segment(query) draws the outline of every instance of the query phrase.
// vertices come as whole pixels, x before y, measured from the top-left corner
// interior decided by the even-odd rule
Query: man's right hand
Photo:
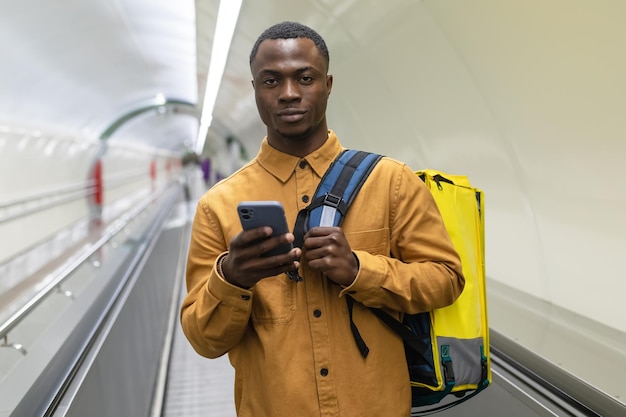
[[[272,231],[271,227],[259,227],[259,228],[243,231],[234,237],[230,242],[229,251],[222,263],[222,272],[226,281],[243,288],[249,288],[256,284],[261,279],[299,269],[300,248],[294,248],[286,254],[267,257],[260,256],[284,243],[292,243],[295,235],[288,233],[270,238]]]

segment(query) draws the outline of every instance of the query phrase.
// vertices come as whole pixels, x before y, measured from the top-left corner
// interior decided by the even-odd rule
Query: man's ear
[[[251,80],[251,83],[254,90],[255,88],[254,80]]]
[[[330,94],[332,89],[333,79],[333,75],[329,74],[328,73],[326,83],[327,83],[328,97]]]

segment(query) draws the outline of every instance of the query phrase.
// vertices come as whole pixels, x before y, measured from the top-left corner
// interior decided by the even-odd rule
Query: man
[[[341,227],[314,227],[305,235],[303,246],[280,256],[262,257],[262,253],[295,239],[291,232],[271,239],[269,226],[242,232],[236,208],[241,200],[278,200],[284,205],[288,223],[293,225],[298,211],[307,206],[323,174],[343,148],[334,133],[327,128],[325,113],[334,78],[328,74],[329,54],[323,39],[309,27],[285,21],[264,31],[252,49],[250,63],[257,107],[268,132],[255,159],[233,175],[212,187],[199,201],[193,227],[187,269],[188,293],[182,307],[181,320],[186,336],[198,353],[212,359],[227,353],[235,370],[235,403],[239,417],[350,416],[404,417],[410,415],[410,390],[402,340],[365,307],[383,307],[399,318],[401,312],[415,313],[449,305],[458,297],[464,285],[459,258],[452,246],[429,190],[406,165],[385,157],[376,166],[353,203]],[[371,352],[364,358],[359,352],[351,330],[345,294],[355,299],[353,320]],[[303,281],[290,280],[286,273],[297,269]]]

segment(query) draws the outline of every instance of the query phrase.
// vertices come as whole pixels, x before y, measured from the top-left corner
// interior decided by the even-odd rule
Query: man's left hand
[[[358,262],[356,257],[353,253],[341,227],[315,227],[310,229],[304,237],[303,250],[302,256],[307,260],[310,268],[321,272],[334,282],[340,285],[349,286],[355,280],[359,267]]]

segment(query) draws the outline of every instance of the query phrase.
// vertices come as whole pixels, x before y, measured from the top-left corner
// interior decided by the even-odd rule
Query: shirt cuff
[[[338,295],[343,296],[346,294],[353,295],[361,293],[363,296],[369,292],[371,293],[371,289],[379,287],[382,281],[384,281],[385,271],[381,269],[381,264],[375,255],[374,256],[365,251],[354,250],[353,253],[354,253],[359,263],[359,269],[357,275],[352,283],[348,286],[342,286],[342,290]]]
[[[339,295],[339,296],[343,296],[347,293],[348,294],[353,294],[357,291],[353,289],[355,286],[358,287],[358,283],[357,282],[359,278],[361,275],[361,262],[359,257],[356,252],[353,251],[353,254],[358,264],[358,269],[356,277],[354,279],[351,284],[347,286],[343,285],[340,285],[342,289],[342,290]]]
[[[245,304],[247,305],[241,308],[248,309],[248,305],[252,299],[253,293],[251,290],[242,288],[228,282],[223,276],[220,266],[223,259],[229,252],[224,252],[216,259],[211,278],[208,282],[208,291],[216,297],[226,303],[232,305]]]

